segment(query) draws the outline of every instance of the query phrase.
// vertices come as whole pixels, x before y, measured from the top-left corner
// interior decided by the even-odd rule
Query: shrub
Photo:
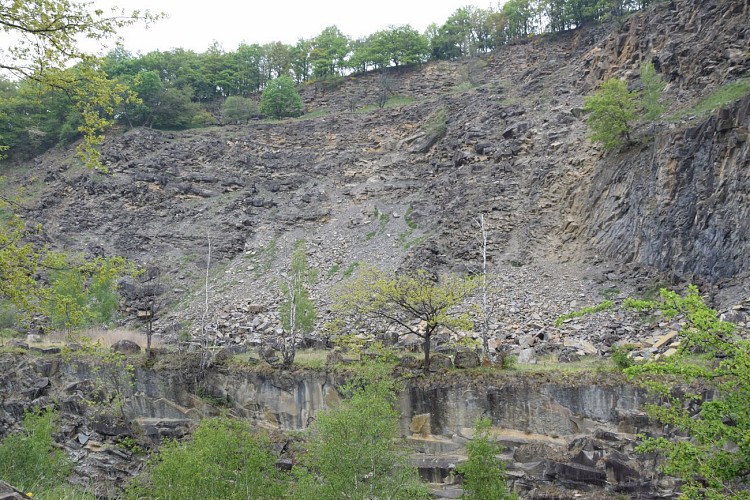
[[[395,440],[398,435],[398,413],[394,410],[395,396],[395,386],[390,377],[390,365],[369,362],[360,367],[359,373],[349,385],[342,388],[352,396],[337,408],[317,415],[308,443],[308,452],[303,458],[304,469],[296,470],[300,478],[295,498],[408,498],[428,498],[427,490],[419,480],[416,472],[408,463],[406,453]]]
[[[267,441],[253,434],[246,423],[222,417],[203,420],[190,439],[182,442],[171,441],[163,445],[148,470],[145,479],[131,485],[127,495],[131,498],[178,499],[191,498],[283,498],[286,488],[284,478],[275,465],[276,460]]]
[[[464,497],[469,498],[502,500],[516,498],[509,491],[504,476],[504,463],[496,457],[503,449],[492,439],[489,433],[491,426],[491,421],[487,418],[480,418],[475,422],[474,436],[466,445],[468,460],[459,466],[457,470],[464,475]]]
[[[592,132],[591,141],[600,142],[607,149],[613,149],[630,141],[630,134],[631,123],[636,119],[637,101],[637,96],[635,92],[628,91],[626,83],[621,80],[612,78],[604,82],[599,89],[591,96],[586,97],[584,101],[584,111],[588,113],[588,124]]]
[[[27,413],[23,419],[23,428],[21,432],[8,435],[0,444],[0,478],[19,489],[26,492],[31,492],[36,494],[56,488],[65,480],[72,470],[72,462],[63,451],[55,447],[52,435],[57,414],[51,410],[38,410]]]
[[[269,82],[262,94],[259,109],[260,113],[265,117],[279,119],[286,117],[295,117],[301,115],[303,110],[302,102],[300,97],[291,78],[285,76],[281,76]]]

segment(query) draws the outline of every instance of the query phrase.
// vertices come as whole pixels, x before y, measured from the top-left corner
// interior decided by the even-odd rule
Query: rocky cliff
[[[660,284],[699,283],[703,293],[742,327],[750,322],[748,239],[748,98],[724,103],[712,113],[693,113],[693,106],[705,96],[749,74],[748,1],[732,0],[697,2],[676,0],[657,4],[612,26],[590,26],[500,49],[476,59],[433,63],[417,68],[395,68],[387,73],[346,77],[334,84],[308,84],[301,89],[309,115],[306,119],[176,132],[136,129],[111,134],[102,151],[109,175],[81,168],[70,150],[53,152],[8,172],[9,184],[24,188],[27,219],[43,224],[45,243],[100,254],[122,254],[149,268],[150,284],[126,283],[124,289],[130,324],[145,301],[157,298],[156,331],[167,339],[198,332],[197,320],[204,312],[206,266],[210,259],[208,330],[221,345],[256,346],[279,332],[279,275],[288,267],[293,244],[301,239],[320,278],[311,294],[325,320],[332,289],[364,263],[392,269],[419,267],[448,271],[476,271],[479,263],[476,218],[483,213],[488,227],[489,272],[495,277],[496,313],[491,326],[496,347],[576,356],[606,353],[615,342],[654,341],[664,332],[644,331],[621,312],[601,313],[596,321],[576,320],[559,328],[552,326],[556,316],[611,296],[618,297]],[[634,126],[633,143],[619,151],[605,152],[588,140],[582,100],[605,78],[622,77],[636,89],[639,64],[651,61],[668,83],[662,100],[668,108],[659,120]],[[394,108],[365,109],[379,94],[384,78],[403,104]]]

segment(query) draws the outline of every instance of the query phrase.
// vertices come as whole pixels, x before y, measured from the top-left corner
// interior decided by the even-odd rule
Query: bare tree
[[[317,313],[307,291],[307,285],[312,279],[312,270],[308,268],[307,258],[304,247],[304,242],[300,240],[296,245],[292,255],[290,272],[283,277],[281,289],[285,299],[281,306],[281,315],[285,333],[281,342],[282,362],[282,367],[289,368],[292,364],[296,355],[296,348],[302,333],[307,333],[312,331],[317,317]]]
[[[494,312],[494,303],[490,302],[489,293],[487,263],[487,255],[488,241],[487,228],[485,222],[484,214],[480,214],[479,218],[475,220],[480,230],[480,246],[482,258],[482,265],[479,284],[480,302],[480,316],[479,325],[482,338],[482,345],[484,357],[487,361],[491,361],[489,345],[489,334],[491,318]]]
[[[207,230],[206,234],[208,249],[206,267],[204,291],[204,310],[201,319],[201,331],[202,337],[201,342],[202,346],[201,355],[201,370],[204,371],[208,369],[211,363],[211,353],[209,349],[209,335],[206,323],[209,311],[209,283],[211,259],[211,254],[212,248],[210,235]]]

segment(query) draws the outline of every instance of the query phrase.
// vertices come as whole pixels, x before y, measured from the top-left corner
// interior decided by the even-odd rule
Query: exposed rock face
[[[448,380],[439,377],[409,382],[399,398],[401,431],[415,450],[414,462],[428,479],[444,481],[455,464],[465,459],[464,445],[478,416],[491,417],[497,437],[506,449],[510,478],[521,493],[552,484],[563,494],[567,489],[599,492],[627,487],[644,494],[663,493],[668,484],[651,483],[653,473],[642,458],[633,453],[636,432],[660,432],[649,423],[643,412],[644,394],[622,381],[599,382],[594,375],[548,380],[543,376],[500,374],[490,379],[474,379],[453,375]],[[112,367],[82,360],[66,365],[59,356],[33,357],[0,356],[0,368],[16,367],[0,372],[0,386],[7,388],[0,403],[0,422],[6,431],[17,425],[27,407],[58,401],[62,424],[59,439],[75,460],[78,479],[93,478],[101,495],[114,492],[113,477],[121,481],[141,466],[142,459],[116,443],[118,437],[133,436],[146,448],[165,438],[183,437],[199,419],[227,410],[264,428],[277,431],[303,430],[309,426],[318,411],[336,406],[342,398],[337,389],[348,377],[324,372],[241,371],[208,370],[197,386],[189,357],[170,368],[156,370],[136,368],[132,384],[124,380],[119,387],[124,402],[123,413],[103,411],[106,407],[90,407],[84,402],[113,389],[102,382],[113,378]]]
[[[745,195],[750,189],[750,142],[747,137],[750,124],[750,95],[705,121],[679,132],[659,134],[653,143],[632,156],[620,159],[611,168],[595,171],[589,184],[580,190],[582,195],[576,199],[577,208],[590,222],[580,231],[606,254],[619,256],[626,261],[637,261],[704,282],[718,282],[747,276],[750,270],[748,258],[750,219],[750,208]]]
[[[414,104],[366,113],[349,112],[378,96],[381,74],[347,78],[334,86],[320,83],[303,88],[306,108],[329,113],[314,120],[273,124],[257,123],[175,133],[137,129],[109,139],[101,152],[112,176],[79,169],[56,153],[42,156],[24,182],[44,178],[34,217],[44,225],[48,241],[96,254],[122,254],[152,269],[147,283],[127,283],[124,289],[133,318],[150,300],[156,303],[154,330],[172,340],[203,314],[205,268],[210,256],[208,330],[220,344],[259,346],[280,331],[278,274],[288,267],[291,249],[297,240],[305,239],[310,265],[320,270],[313,297],[325,318],[332,286],[352,273],[361,262],[392,269],[416,267],[463,272],[479,269],[475,219],[482,212],[488,227],[489,272],[499,277],[507,309],[497,316],[492,340],[539,352],[556,336],[544,326],[575,303],[596,303],[604,285],[626,293],[647,280],[697,281],[727,309],[746,298],[747,256],[747,101],[707,118],[641,125],[632,133],[640,145],[619,153],[604,154],[588,140],[582,98],[606,77],[623,77],[636,86],[639,63],[652,60],[669,83],[663,99],[673,113],[712,89],[750,71],[747,3],[741,0],[698,2],[674,0],[629,17],[622,26],[586,27],[530,43],[504,47],[479,59],[433,63],[420,68],[395,68],[388,76],[396,93],[416,99]],[[445,127],[431,130],[428,121],[444,114]],[[324,344],[326,340],[314,335],[304,342]],[[611,342],[594,345],[598,352],[606,352]]]

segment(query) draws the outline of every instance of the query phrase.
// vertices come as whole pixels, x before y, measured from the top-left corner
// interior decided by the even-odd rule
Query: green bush
[[[394,410],[395,396],[395,386],[390,377],[390,365],[369,362],[358,368],[358,373],[343,392],[352,394],[350,398],[335,409],[318,414],[307,444],[308,451],[302,460],[303,468],[296,471],[299,479],[294,498],[310,499],[329,498],[428,498],[427,489],[419,480],[416,470],[408,464],[407,455],[396,440],[398,436],[398,413]]]
[[[276,460],[267,441],[253,434],[246,423],[222,417],[203,420],[190,439],[181,442],[171,441],[163,445],[158,454],[153,460],[143,479],[131,485],[128,491],[128,498],[175,499],[198,498],[284,498],[286,490],[286,483],[282,474],[275,466]]]
[[[614,149],[630,141],[630,133],[631,125],[637,115],[637,96],[635,92],[628,91],[627,85],[624,81],[613,78],[604,82],[594,94],[584,99],[584,110],[588,115],[587,121],[592,133],[591,140],[602,143],[605,149]]]
[[[270,118],[279,119],[287,117],[296,117],[301,115],[303,110],[303,105],[300,97],[291,78],[285,76],[281,76],[269,82],[267,86],[262,93],[259,108],[260,113],[265,117]]]
[[[464,498],[489,499],[503,500],[516,498],[509,491],[504,476],[505,464],[496,456],[503,450],[490,436],[491,421],[487,418],[479,418],[475,424],[474,436],[466,445],[468,460],[457,468],[458,472],[464,475]]]
[[[10,434],[0,443],[0,478],[24,492],[32,492],[38,497],[49,491],[60,487],[72,470],[72,462],[61,449],[56,448],[52,436],[55,427],[56,413],[51,410],[40,410],[27,413],[24,417],[22,432]]]

